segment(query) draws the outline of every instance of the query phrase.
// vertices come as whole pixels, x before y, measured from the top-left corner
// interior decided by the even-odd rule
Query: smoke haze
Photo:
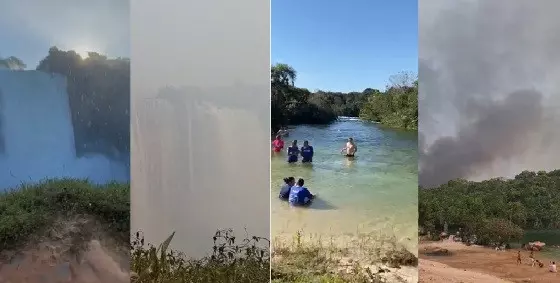
[[[270,5],[268,1],[253,0],[242,3],[225,0],[217,1],[168,1],[159,2],[140,0],[132,4],[131,46],[131,124],[131,221],[132,231],[142,230],[148,242],[158,244],[165,240],[172,232],[177,231],[170,247],[183,251],[190,257],[202,257],[212,251],[212,237],[217,229],[233,227],[239,239],[245,237],[245,227],[249,235],[269,237],[270,225],[270,53]],[[147,21],[145,15],[149,15],[154,21]]]
[[[419,183],[423,186],[435,186],[456,178],[478,180],[496,177],[511,177],[524,170],[553,170],[560,165],[558,144],[560,137],[558,112],[560,83],[558,79],[560,68],[560,54],[557,50],[560,45],[560,18],[556,15],[560,7],[560,1],[537,1],[507,0],[487,1],[433,1],[421,0],[419,7],[419,54],[420,164]]]

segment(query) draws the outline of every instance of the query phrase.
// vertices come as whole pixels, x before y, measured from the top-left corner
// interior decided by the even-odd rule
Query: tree
[[[389,126],[397,128],[414,129],[418,129],[418,84],[414,74],[407,72],[402,72],[393,76],[389,79],[391,83],[384,92],[377,92],[367,89],[363,91],[368,93],[366,101],[359,111],[359,115],[362,119],[380,123]]]
[[[20,59],[16,57],[12,56],[5,58],[0,58],[0,68],[6,68],[12,70],[23,70],[27,67],[25,63]]]
[[[295,81],[297,77],[297,73],[294,68],[286,64],[280,63],[276,64],[271,67],[271,79],[272,83],[279,83],[285,85],[289,85],[293,86],[295,85]]]
[[[412,72],[404,71],[403,71],[389,77],[389,84],[388,88],[394,87],[395,88],[400,89],[404,88],[417,86],[417,75]]]
[[[484,223],[481,227],[480,231],[478,231],[479,239],[479,244],[492,245],[500,245],[514,242],[515,241],[520,241],[522,238],[524,233],[522,229],[518,226],[510,221],[504,219],[496,218],[492,218],[484,221]]]
[[[129,153],[130,137],[130,120],[129,116],[130,108],[130,62],[127,58],[109,59],[103,55],[90,51],[88,58],[83,59],[74,51],[63,51],[55,47],[51,47],[47,56],[37,65],[37,70],[49,73],[57,73],[63,75],[67,78],[69,99],[75,136],[75,142],[77,154],[82,155],[93,152],[109,155],[115,154],[115,149],[121,153]]]

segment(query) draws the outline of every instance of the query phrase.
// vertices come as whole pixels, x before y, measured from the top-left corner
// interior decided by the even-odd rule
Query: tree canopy
[[[524,230],[559,229],[560,225],[560,169],[549,172],[538,172],[524,171],[511,179],[498,178],[479,182],[468,181],[460,179],[452,181],[434,188],[419,188],[419,226],[424,230],[435,233],[442,231],[446,222],[450,230],[456,230],[461,228],[465,235],[476,235],[480,244],[504,243],[521,239]]]
[[[409,79],[415,77],[410,73],[402,73],[391,77],[389,86],[385,92],[370,88],[359,91],[346,93],[318,90],[312,92],[307,89],[296,87],[297,71],[288,64],[276,64],[271,67],[271,118],[272,128],[275,132],[279,127],[287,125],[310,124],[327,124],[336,120],[338,116],[344,116],[359,117],[368,121],[378,122],[385,125],[396,128],[417,129],[418,114],[417,105],[417,81]]]
[[[20,59],[16,57],[12,56],[5,58],[0,57],[0,68],[4,68],[12,70],[22,70],[26,68],[27,67],[25,63]]]

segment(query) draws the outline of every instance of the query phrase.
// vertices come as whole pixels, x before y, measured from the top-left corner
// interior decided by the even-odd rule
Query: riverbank
[[[67,179],[50,179],[37,184],[25,185],[10,191],[0,192],[0,269],[0,282],[36,282],[42,278],[55,281],[68,280],[75,282],[129,282],[128,267],[129,257],[130,209],[130,188],[128,184],[110,184],[102,186],[93,185],[85,180]]]
[[[244,239],[236,239],[233,229],[217,230],[213,237],[209,237],[209,242],[213,242],[213,248],[208,256],[200,258],[191,258],[181,252],[169,249],[169,245],[175,236],[174,232],[158,247],[144,243],[144,238],[141,232],[136,233],[131,242],[131,283],[159,283],[178,282],[201,283],[211,282],[220,283],[228,283],[232,282],[241,283],[261,283],[269,282],[270,276],[270,264],[269,241],[264,238],[248,236]]]
[[[333,239],[325,239],[320,237],[306,236],[301,233],[296,233],[292,239],[277,238],[273,241],[272,254],[272,282],[282,283],[287,282],[408,282],[418,282],[417,266],[418,262],[417,256],[396,243],[394,238],[384,238],[377,235],[361,235],[359,240],[346,242],[346,244],[342,244]]]
[[[558,273],[552,273],[548,272],[548,265],[552,259],[546,258],[537,252],[535,254],[535,258],[541,260],[546,265],[542,268],[536,267],[531,267],[529,259],[529,252],[522,250],[522,264],[518,265],[516,261],[517,255],[517,250],[497,251],[494,249],[473,245],[467,246],[459,242],[455,242],[448,240],[435,242],[428,241],[420,243],[419,248],[420,259],[419,264],[419,272],[420,282],[445,283],[461,282],[465,283],[486,282],[556,282],[560,281],[560,277]]]

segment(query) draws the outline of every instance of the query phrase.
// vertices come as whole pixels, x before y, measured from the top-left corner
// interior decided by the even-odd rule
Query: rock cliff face
[[[87,178],[95,182],[102,183],[110,181],[127,181],[129,177],[129,170],[127,162],[116,161],[102,155],[93,155],[77,158],[74,141],[74,132],[72,124],[67,88],[66,78],[62,76],[38,71],[20,71],[4,69],[0,69],[0,190],[16,187],[23,182],[35,182],[47,178],[64,177]]]

